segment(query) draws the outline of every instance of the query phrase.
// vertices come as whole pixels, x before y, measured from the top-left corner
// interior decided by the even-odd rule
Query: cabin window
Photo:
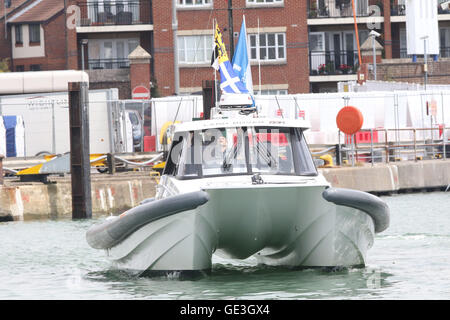
[[[249,146],[249,155],[252,173],[287,175],[316,175],[317,173],[312,157],[301,130],[292,128],[275,128],[269,127],[267,128],[258,127],[254,128],[249,128],[248,136],[250,141]]]
[[[226,174],[243,174],[247,173],[247,167],[245,157],[244,136],[245,134],[243,128],[229,128],[225,129],[214,129],[203,131],[201,135],[202,143],[202,161],[203,175],[206,176]]]
[[[293,158],[297,160],[296,165],[298,168],[298,173],[301,175],[317,175],[317,171],[311,154],[305,138],[302,131],[298,129],[295,130],[295,139],[296,143],[293,144],[295,151],[296,156]]]
[[[295,169],[291,136],[289,128],[251,128],[251,129],[248,135],[249,137],[250,161],[253,173],[278,174],[295,174]]]
[[[269,127],[232,127],[230,128],[216,128],[185,133],[186,137],[185,141],[181,143],[179,138],[175,139],[169,156],[170,160],[166,166],[165,173],[175,175],[181,179],[211,177],[225,175],[241,175],[257,173],[275,175],[317,175],[317,171],[301,129]]]
[[[183,144],[186,139],[182,135],[178,134],[174,135],[174,136],[170,151],[167,158],[165,167],[163,173],[164,174],[171,175],[175,176],[177,172],[179,163],[180,163],[182,151],[183,149]]]

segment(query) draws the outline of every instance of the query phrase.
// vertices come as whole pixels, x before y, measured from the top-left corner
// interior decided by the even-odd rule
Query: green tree
[[[10,71],[9,68],[9,58],[5,58],[7,59],[0,60],[0,73],[4,72],[8,72]]]

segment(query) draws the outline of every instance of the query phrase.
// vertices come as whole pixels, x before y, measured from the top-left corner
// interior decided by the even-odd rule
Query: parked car
[[[135,152],[136,151],[141,151],[141,145],[143,136],[142,125],[142,118],[138,111],[134,110],[127,110],[126,112],[129,118],[132,125],[133,143]]]

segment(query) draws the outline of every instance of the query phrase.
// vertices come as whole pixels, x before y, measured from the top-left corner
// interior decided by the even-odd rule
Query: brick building
[[[259,81],[258,58],[261,63],[261,87],[264,92],[277,93],[286,93],[309,92],[307,59],[308,53],[307,48],[306,1],[289,1],[277,0],[273,1],[233,0],[232,7],[234,37],[233,42],[237,42],[243,14],[245,15],[251,53],[252,76],[255,91],[259,91]],[[213,26],[215,18],[222,31],[225,43],[230,57],[230,42],[228,1],[210,0],[193,1],[183,0],[177,2],[176,8],[178,24],[177,36],[179,79],[179,93],[183,94],[200,91],[202,80],[214,80],[213,70],[210,66],[213,37]],[[154,72],[160,92],[164,95],[169,95],[175,93],[174,80],[174,41],[172,29],[172,8],[167,2],[155,1],[153,5],[154,17],[154,52],[155,68]]]
[[[291,93],[320,92],[336,91],[338,81],[356,80],[359,61],[351,0],[158,0],[0,0],[0,58],[11,58],[11,70],[16,71],[72,69],[84,69],[90,74],[91,88],[118,87],[122,98],[131,98],[130,62],[127,56],[139,46],[151,55],[150,66],[140,68],[150,73],[152,82],[161,96],[177,94],[188,94],[201,91],[202,80],[214,80],[214,73],[210,66],[213,38],[213,22],[217,20],[230,56],[230,11],[233,17],[233,44],[237,43],[240,26],[245,14],[250,47],[254,92],[286,94]],[[406,54],[405,0],[354,0],[358,26],[358,38],[361,45],[365,42],[372,28],[382,34],[378,40],[383,47],[383,63],[389,62],[393,65],[412,62]],[[450,10],[441,4],[438,10],[441,49],[440,60],[444,64],[450,53]],[[447,70],[441,65],[439,70]],[[389,71],[389,75],[398,73]],[[439,4],[446,2],[438,0]]]
[[[90,87],[94,89],[115,87],[119,88],[119,96],[124,99],[131,97],[130,61],[127,56],[140,46],[150,53],[151,47],[153,25],[151,15],[151,0],[95,0],[0,0],[0,58],[10,58],[10,71],[62,70],[86,70],[90,76]],[[150,65],[148,64],[148,72],[150,75]]]
[[[151,0],[117,0],[113,1],[105,0],[65,0],[67,25],[66,30],[67,34],[68,62],[69,69],[86,69],[90,76],[90,87],[95,89],[115,87],[119,88],[119,98],[126,99],[131,97],[130,63],[128,56],[139,46],[151,53],[153,24],[151,4]],[[149,64],[147,72],[151,73]],[[150,88],[150,82],[146,85]]]
[[[64,17],[64,4],[57,0],[47,0],[36,4],[26,10],[17,13],[8,20],[8,24],[10,27],[12,54],[12,61],[11,68],[15,71],[66,70],[66,52],[65,47],[60,44],[64,42],[64,33],[60,31],[64,29],[65,20]]]
[[[7,22],[6,24],[4,20],[11,16],[23,8],[29,1],[25,0],[2,0],[0,3],[0,59],[5,59],[7,58],[11,59],[12,55],[12,44],[10,38],[10,33],[7,26]]]
[[[307,0],[308,4],[309,64],[310,83],[312,92],[327,92],[336,90],[336,81],[357,81],[358,54],[351,0]],[[423,78],[418,70],[422,68],[421,62],[412,63],[412,57],[407,56],[406,11],[406,0],[354,0],[357,19],[359,43],[362,45],[367,39],[371,30],[375,30],[382,35],[377,40],[383,47],[383,58],[382,62],[386,66],[380,66],[380,77],[376,79],[389,81],[422,82]],[[450,10],[448,6],[448,0],[438,0],[437,14],[439,26],[440,48],[439,66],[441,70],[450,69],[450,18]],[[430,81],[434,82],[432,78],[443,84],[450,84],[450,78],[435,68],[431,68],[435,73],[430,72]],[[373,74],[369,74],[369,78],[373,78]],[[345,64],[347,70],[343,70]]]

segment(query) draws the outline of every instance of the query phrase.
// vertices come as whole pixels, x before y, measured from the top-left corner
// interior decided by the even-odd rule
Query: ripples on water
[[[391,207],[391,224],[389,229],[377,236],[373,247],[368,253],[368,263],[365,269],[323,270],[312,269],[302,270],[291,270],[257,266],[253,260],[235,261],[214,257],[212,274],[196,280],[180,280],[177,274],[153,278],[137,278],[122,272],[112,270],[102,251],[91,249],[85,241],[85,232],[95,221],[75,221],[67,220],[0,223],[0,299],[450,299],[450,212],[449,208],[450,192],[400,195],[383,198]]]

